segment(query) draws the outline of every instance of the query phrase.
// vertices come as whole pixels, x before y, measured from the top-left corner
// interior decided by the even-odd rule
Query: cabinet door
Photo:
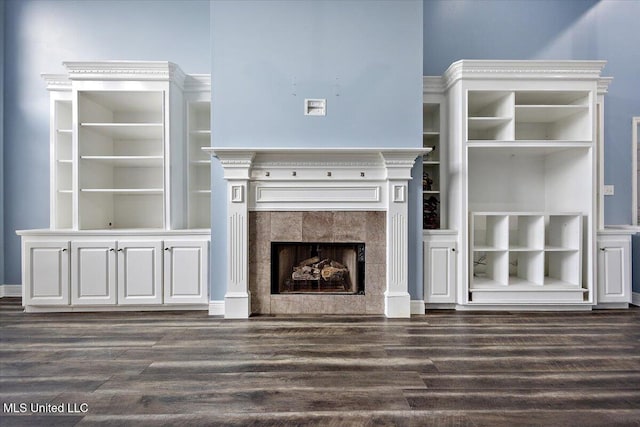
[[[115,254],[116,242],[112,241],[72,241],[71,273],[72,305],[111,305],[116,303],[116,258]]]
[[[57,241],[55,242],[27,242],[24,246],[24,270],[23,274],[24,280],[24,288],[23,292],[25,305],[69,305],[69,241]]]
[[[451,241],[424,242],[424,293],[425,303],[455,303],[456,269],[456,243]]]
[[[606,303],[609,302],[631,302],[631,279],[630,254],[631,250],[629,241],[621,240],[617,241],[610,240],[598,242],[598,302]]]
[[[206,304],[208,300],[208,241],[165,241],[164,260],[164,303],[179,304]]]
[[[118,303],[122,305],[137,304],[162,304],[162,259],[161,255],[162,245],[160,241],[120,241],[118,245]]]

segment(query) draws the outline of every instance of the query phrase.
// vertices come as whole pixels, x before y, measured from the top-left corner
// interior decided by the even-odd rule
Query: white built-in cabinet
[[[424,260],[424,300],[428,307],[432,307],[443,304],[449,308],[456,302],[456,286],[458,250],[457,241],[457,232],[449,230],[437,230],[428,232],[425,230],[423,248]]]
[[[597,297],[598,307],[605,308],[610,307],[616,308],[627,307],[632,300],[631,267],[631,235],[635,232],[624,230],[602,230],[598,232],[597,257],[598,279],[598,293]]]
[[[441,212],[444,236],[424,231],[424,298],[427,308],[456,306],[463,309],[560,307],[580,309],[610,303],[628,301],[630,269],[626,239],[596,238],[596,232],[602,228],[602,136],[603,96],[611,79],[600,77],[603,61],[463,61],[453,63],[443,76],[424,78],[423,143],[438,139],[440,158],[425,159],[424,170],[431,171],[437,165],[439,171],[428,176],[440,192]],[[441,98],[435,89],[438,78],[442,81]],[[435,129],[435,110],[439,113],[440,129]],[[435,108],[438,99],[442,108]]]
[[[44,75],[50,95],[50,149],[51,167],[50,230],[20,230],[23,242],[23,302],[27,311],[48,310],[86,310],[112,308],[168,308],[175,307],[206,308],[208,301],[208,278],[210,227],[210,161],[200,148],[210,146],[210,77],[200,75],[185,75],[176,64],[165,62],[104,61],[100,62],[66,62],[67,75]]]

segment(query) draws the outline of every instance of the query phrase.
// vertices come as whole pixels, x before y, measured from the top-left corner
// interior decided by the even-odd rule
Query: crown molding
[[[52,74],[42,73],[41,76],[46,82],[46,89],[50,91],[71,91],[71,81],[66,74]]]
[[[423,76],[423,94],[433,93],[440,94],[444,93],[446,88],[444,82],[443,76]]]
[[[566,61],[544,60],[461,60],[453,63],[445,72],[443,78],[447,89],[461,79],[470,79],[479,80],[488,79],[492,80],[503,79],[515,80],[522,79],[553,79],[576,80],[595,80],[600,78],[600,74],[607,61],[588,61],[572,60]]]
[[[62,63],[67,70],[70,80],[133,80],[156,81],[170,81],[175,83],[182,87],[184,86],[185,74],[178,65],[167,61],[67,61]]]
[[[211,78],[210,74],[187,74],[185,78],[184,85],[184,90],[188,92],[211,92]]]

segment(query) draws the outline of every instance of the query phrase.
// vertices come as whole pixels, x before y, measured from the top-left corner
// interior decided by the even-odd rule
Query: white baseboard
[[[424,315],[425,313],[425,304],[424,300],[411,300],[411,304],[410,309],[412,315]]]
[[[0,298],[9,297],[21,297],[22,295],[22,290],[21,285],[12,285],[6,284],[4,285],[0,285]]]
[[[632,299],[631,304],[638,306],[640,306],[640,292],[633,292],[632,295]]]
[[[209,304],[209,315],[214,316],[224,316],[225,312],[225,304],[224,300],[219,300],[217,301],[210,301]]]

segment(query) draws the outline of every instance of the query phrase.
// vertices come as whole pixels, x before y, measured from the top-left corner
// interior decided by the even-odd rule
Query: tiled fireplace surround
[[[385,271],[386,267],[385,212],[369,211],[289,211],[283,212],[272,211],[268,212],[249,212],[249,286],[251,294],[251,308],[253,313],[271,314],[384,314]],[[290,242],[365,242],[365,295],[276,294],[271,296],[271,245],[273,241]]]
[[[224,302],[224,318],[248,318],[252,313],[271,314],[384,314],[388,317],[410,317],[411,303],[408,287],[408,185],[415,159],[429,149],[415,148],[323,148],[319,149],[271,148],[206,148],[211,155],[219,160],[224,169],[224,177],[227,182],[227,289]],[[271,241],[302,242],[365,242],[365,295],[271,294]]]

